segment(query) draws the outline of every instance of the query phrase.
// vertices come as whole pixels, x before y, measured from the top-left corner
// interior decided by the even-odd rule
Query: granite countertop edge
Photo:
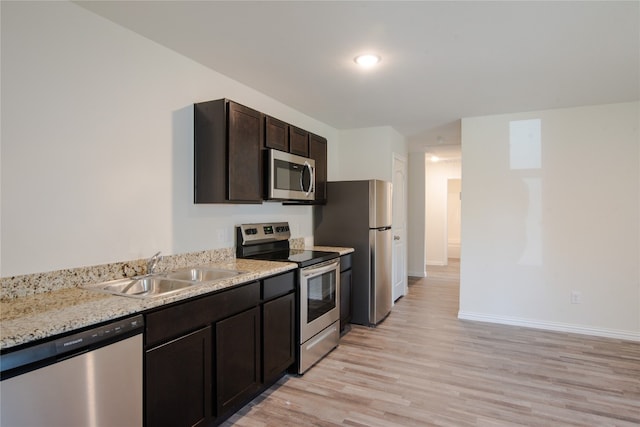
[[[170,296],[144,299],[133,298],[114,295],[81,287],[74,287],[7,300],[0,301],[0,350],[6,350],[32,342],[77,330],[120,318],[137,314],[175,302],[241,285],[256,280],[296,269],[298,264],[283,262],[264,261],[245,259],[232,259],[213,263],[207,265],[215,268],[232,269],[244,272],[237,276],[217,281],[213,283],[198,285]],[[323,246],[314,246],[306,249],[321,251],[338,252],[341,256],[354,252],[354,248]]]
[[[143,299],[120,296],[81,287],[75,287],[3,301],[0,302],[0,350],[5,350],[35,341],[70,332],[101,323],[136,314],[171,303],[245,284],[255,280],[297,269],[297,264],[293,263],[251,260],[245,259],[235,259],[208,264],[213,268],[233,269],[244,272],[236,276],[207,284],[201,284],[169,296]]]
[[[338,252],[341,256],[349,254],[354,252],[354,248],[344,247],[322,246],[315,246],[311,247],[308,247],[304,249],[309,249],[317,251],[336,252]]]

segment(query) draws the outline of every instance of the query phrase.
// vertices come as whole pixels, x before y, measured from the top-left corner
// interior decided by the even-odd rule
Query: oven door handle
[[[301,275],[306,278],[311,278],[339,268],[340,263],[338,258],[337,260],[315,266],[312,266],[301,269]]]

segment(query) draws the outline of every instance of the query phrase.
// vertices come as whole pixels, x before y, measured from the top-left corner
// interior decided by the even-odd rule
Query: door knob
[[[393,239],[397,241],[398,240],[400,240],[400,236],[396,235],[394,235]]]

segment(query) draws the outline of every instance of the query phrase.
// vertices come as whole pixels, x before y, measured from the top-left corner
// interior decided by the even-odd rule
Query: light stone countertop
[[[337,252],[342,256],[354,252],[353,248],[342,247],[320,246],[315,246],[311,247],[304,248],[307,249],[318,251]]]
[[[0,300],[0,349],[5,349],[123,317],[135,314],[170,303],[221,290],[262,278],[296,269],[298,265],[291,263],[232,258],[204,264],[216,268],[243,271],[240,275],[218,281],[214,283],[197,285],[168,296],[143,299],[113,295],[95,290],[89,290],[79,286],[71,286],[40,293]],[[354,248],[321,246],[305,247],[305,249],[333,252],[338,252],[341,256],[354,252]],[[66,280],[69,276],[61,275],[53,280]],[[95,277],[90,274],[96,269],[87,269],[87,277]]]
[[[217,268],[237,270],[245,273],[233,277],[217,281],[211,284],[197,285],[166,297],[143,299],[112,295],[103,292],[76,287],[61,289],[13,299],[0,301],[0,349],[5,349],[107,321],[138,313],[173,302],[221,290],[262,278],[296,269],[297,265],[292,263],[239,259],[232,259],[207,265]]]

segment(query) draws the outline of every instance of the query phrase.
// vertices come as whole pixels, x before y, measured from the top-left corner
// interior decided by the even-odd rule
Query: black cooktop
[[[300,268],[308,267],[308,266],[331,260],[339,257],[339,252],[333,252],[298,249],[291,249],[289,242],[291,235],[289,224],[286,222],[280,222],[276,223],[242,224],[236,227],[237,246],[236,247],[236,257],[240,258],[244,258],[297,263]]]
[[[331,252],[310,250],[292,249],[284,250],[269,252],[247,256],[246,258],[274,261],[295,262],[302,268],[315,264],[316,264],[340,257],[338,252]]]

